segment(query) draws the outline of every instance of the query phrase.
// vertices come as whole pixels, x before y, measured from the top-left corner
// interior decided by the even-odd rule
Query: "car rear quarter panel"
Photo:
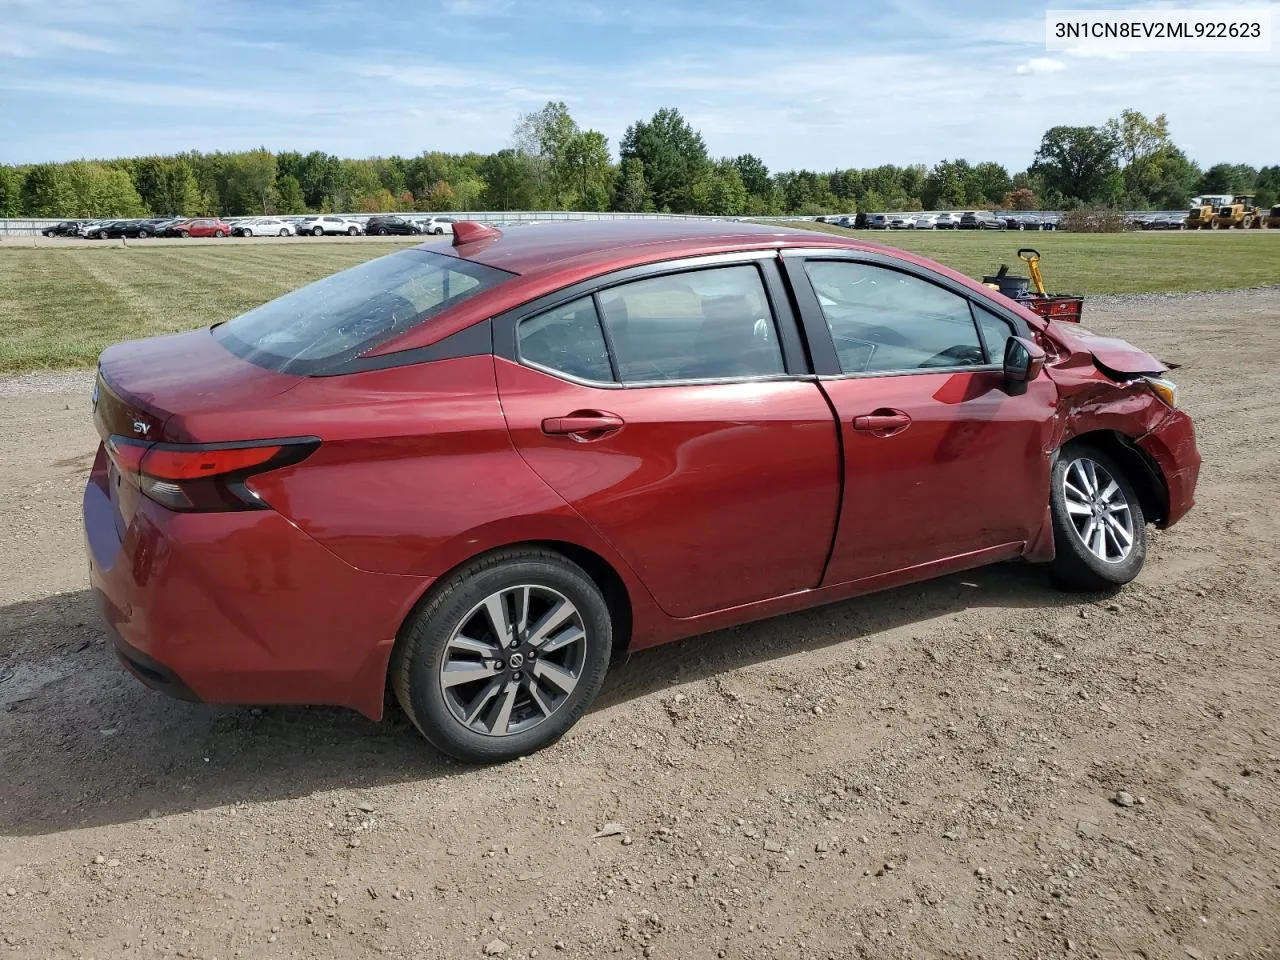
[[[590,550],[608,562],[625,582],[637,621],[651,600],[630,569],[578,514],[531,470],[514,450],[496,393],[492,355],[459,358],[307,382],[289,397],[297,412],[289,418],[290,433],[320,436],[323,442],[315,454],[298,465],[254,478],[250,484],[266,501],[336,555],[361,570],[437,578],[478,554],[509,544],[534,541],[562,541]]]

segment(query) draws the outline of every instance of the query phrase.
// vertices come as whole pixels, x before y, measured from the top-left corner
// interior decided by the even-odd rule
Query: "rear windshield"
[[[268,369],[302,375],[314,374],[349,361],[453,306],[512,277],[511,273],[466,260],[417,249],[401,251],[372,260],[308,285],[258,307],[214,328],[213,335],[237,356]]]

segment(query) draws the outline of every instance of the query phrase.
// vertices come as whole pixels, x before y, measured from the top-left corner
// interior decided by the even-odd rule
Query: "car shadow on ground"
[[[88,590],[0,608],[0,823],[0,835],[31,836],[238,804],[289,799],[335,789],[357,789],[464,774],[471,768],[439,755],[422,740],[397,708],[388,708],[386,721],[377,724],[344,709],[219,707],[176,701],[143,687],[117,664],[98,625],[96,604]],[[694,638],[623,657],[613,666],[595,708],[614,706],[678,683],[697,681],[771,659],[839,644],[869,641],[850,648],[851,659],[864,655],[879,632],[976,607],[1040,607],[1078,603],[1080,598],[1055,592],[1042,569],[1008,563]]]

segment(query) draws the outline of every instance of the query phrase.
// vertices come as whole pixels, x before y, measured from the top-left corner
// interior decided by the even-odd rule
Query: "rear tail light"
[[[143,443],[113,434],[107,441],[108,452],[120,472],[138,486],[146,497],[172,510],[190,512],[235,511],[270,508],[245,482],[251,476],[297,463],[309,456],[320,444],[320,440],[312,437],[237,443],[205,444]]]

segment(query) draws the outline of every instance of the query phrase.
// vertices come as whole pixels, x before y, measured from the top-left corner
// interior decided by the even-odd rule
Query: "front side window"
[[[609,335],[619,377],[624,382],[655,382],[779,375],[785,372],[774,319],[758,267],[748,264],[697,270],[629,282],[599,292],[600,313]]]
[[[1016,334],[1009,322],[987,309],[975,303],[973,308],[982,332],[982,336],[987,350],[988,363],[1001,363],[1004,357],[1007,341]]]
[[[513,277],[508,272],[471,261],[422,250],[404,250],[363,263],[268,302],[212,329],[215,337],[233,353],[260,366],[286,373],[311,374],[353,358],[475,295],[498,285]]]
[[[932,283],[903,272],[868,264],[843,261],[810,261],[805,267],[834,341],[842,372],[849,374],[896,372],[980,365],[987,363],[967,299]]]
[[[592,296],[586,296],[550,311],[522,321],[518,329],[519,350],[521,358],[538,366],[579,379],[595,381],[613,381],[613,376],[607,349]]]

